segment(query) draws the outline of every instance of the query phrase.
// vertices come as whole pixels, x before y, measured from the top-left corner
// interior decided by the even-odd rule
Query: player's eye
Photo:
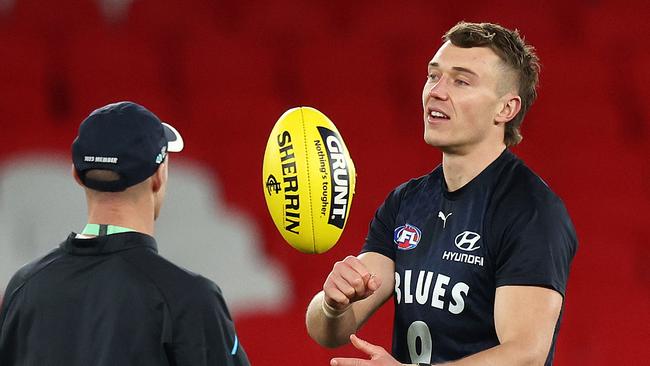
[[[467,86],[471,85],[466,81],[461,79],[458,79],[454,80],[455,84],[462,86]]]
[[[433,82],[437,81],[439,78],[439,76],[438,75],[429,73],[427,76],[427,80]]]

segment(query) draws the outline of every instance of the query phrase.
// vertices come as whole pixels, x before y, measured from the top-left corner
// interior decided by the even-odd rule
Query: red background
[[[563,323],[556,354],[556,365],[632,365],[647,362],[650,337],[650,256],[647,237],[649,200],[650,65],[650,11],[646,1],[555,1],[479,1],[447,2],[413,1],[407,6],[394,2],[321,0],[311,2],[283,0],[276,1],[136,0],[125,19],[111,23],[104,20],[91,0],[59,1],[18,0],[14,8],[0,14],[0,164],[26,151],[54,151],[66,154],[80,121],[94,108],[124,98],[142,103],[181,130],[187,143],[183,156],[209,166],[222,184],[227,202],[255,218],[265,239],[259,246],[286,266],[293,281],[291,305],[280,313],[261,312],[239,316],[235,319],[240,337],[254,365],[298,364],[325,365],[333,355],[359,355],[348,347],[333,351],[320,348],[306,335],[303,311],[336,260],[359,251],[372,213],[391,189],[408,178],[428,173],[440,160],[440,154],[422,141],[421,92],[428,62],[440,43],[440,35],[459,20],[490,21],[520,30],[537,49],[543,65],[539,98],[523,124],[524,142],[514,150],[563,198],[577,228],[580,245],[570,276]],[[266,140],[274,122],[288,107],[310,105],[326,113],[341,131],[357,167],[358,183],[350,221],[339,244],[327,254],[312,256],[297,253],[282,241],[267,213],[261,188],[261,163]],[[392,321],[390,305],[381,310],[359,334],[371,341],[390,348]]]

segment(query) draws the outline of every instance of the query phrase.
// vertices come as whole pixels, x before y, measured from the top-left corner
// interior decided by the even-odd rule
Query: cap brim
[[[167,152],[179,152],[183,150],[184,144],[183,140],[179,132],[172,126],[167,123],[162,122],[164,129],[165,136],[168,141],[168,145]]]

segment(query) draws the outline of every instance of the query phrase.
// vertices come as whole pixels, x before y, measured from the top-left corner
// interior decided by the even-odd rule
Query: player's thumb
[[[381,279],[376,275],[371,273],[370,277],[367,282],[367,289],[372,292],[375,292],[381,285]]]

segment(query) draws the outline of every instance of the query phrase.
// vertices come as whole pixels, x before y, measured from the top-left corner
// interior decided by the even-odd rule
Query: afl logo
[[[421,237],[421,233],[420,229],[412,225],[407,224],[394,229],[394,241],[398,249],[403,250],[410,250],[416,247],[419,242]]]
[[[480,235],[474,232],[468,231],[464,231],[456,236],[455,241],[455,245],[460,249],[464,251],[472,251],[476,250],[480,248],[480,246],[475,246],[479,239],[480,239]]]

